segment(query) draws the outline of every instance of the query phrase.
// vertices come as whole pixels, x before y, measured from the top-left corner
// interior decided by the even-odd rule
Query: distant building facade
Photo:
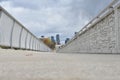
[[[66,38],[65,43],[65,44],[71,39],[68,38]]]
[[[53,43],[57,43],[56,42],[53,35],[52,37],[51,35],[51,40]]]
[[[58,33],[56,36],[56,44],[59,45],[60,45],[60,35]]]

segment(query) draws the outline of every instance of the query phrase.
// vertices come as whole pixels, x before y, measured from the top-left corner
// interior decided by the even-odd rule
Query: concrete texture
[[[4,50],[0,49],[0,80],[120,80],[120,55],[115,55],[95,54],[62,54],[50,53],[36,52],[28,51],[10,50]]]
[[[82,53],[80,52],[89,53],[120,53],[120,7],[119,9],[120,5],[120,4],[117,5],[112,8],[114,9],[109,8],[103,13],[94,20],[91,22],[90,22],[89,26],[85,26],[84,30],[83,31],[83,32],[80,31],[74,39],[73,39],[67,44],[63,47],[62,47],[56,52],[71,53]],[[111,6],[113,6],[112,4]]]

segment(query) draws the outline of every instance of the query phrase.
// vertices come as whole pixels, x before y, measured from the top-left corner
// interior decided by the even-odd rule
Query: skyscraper
[[[56,44],[59,45],[60,45],[60,37],[58,33],[56,36]]]
[[[51,36],[51,41],[54,43],[56,43],[54,37],[55,36]]]
[[[71,39],[68,38],[66,38],[65,43],[65,44]]]

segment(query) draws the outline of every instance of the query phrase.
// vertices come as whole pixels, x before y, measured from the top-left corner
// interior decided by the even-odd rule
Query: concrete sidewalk
[[[116,55],[94,54],[68,54],[50,53],[26,51],[18,50],[4,50],[0,49],[0,80],[120,80],[120,55]]]

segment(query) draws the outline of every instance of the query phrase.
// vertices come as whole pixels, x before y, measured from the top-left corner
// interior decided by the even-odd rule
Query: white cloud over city
[[[35,35],[38,37],[40,37],[43,35],[47,37],[54,36],[57,34],[60,34],[61,38],[61,41],[63,41],[67,38],[69,37],[71,38],[74,34],[74,32],[78,31],[86,24],[95,16],[111,2],[113,0],[0,0],[0,5],[4,8],[11,14],[19,21],[28,29]]]

